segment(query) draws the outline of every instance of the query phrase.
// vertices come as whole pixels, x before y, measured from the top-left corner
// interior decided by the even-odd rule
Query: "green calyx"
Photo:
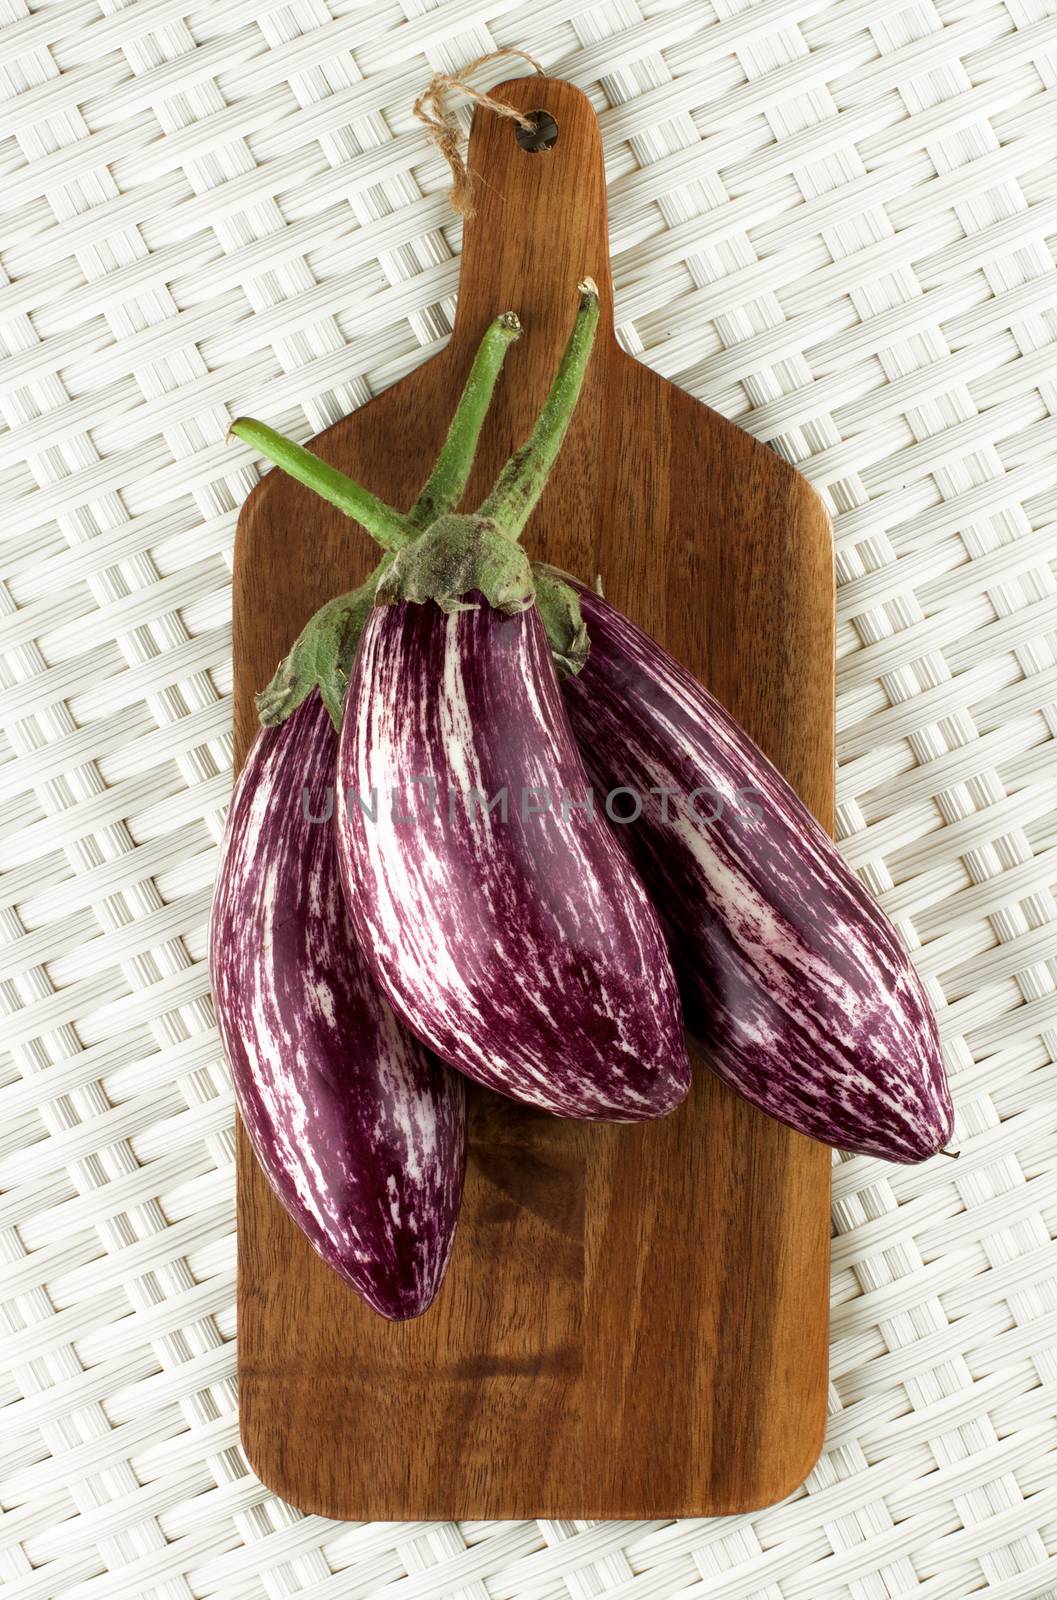
[[[340,728],[342,709],[362,630],[375,602],[377,584],[394,558],[387,555],[363,585],[326,603],[309,620],[265,689],[256,696],[256,705],[262,726],[281,724],[302,703],[313,689],[318,689],[336,728]]]
[[[396,553],[378,584],[376,599],[378,604],[434,602],[445,613],[474,609],[477,604],[462,597],[477,593],[492,607],[508,616],[527,609],[536,598],[530,562],[523,549],[500,531],[492,520],[476,515],[449,514],[436,520],[415,542]]]
[[[555,570],[532,564],[517,541],[544,488],[567,431],[582,385],[599,320],[598,288],[588,279],[579,285],[579,309],[563,356],[529,439],[513,454],[477,513],[460,515],[456,510],[468,480],[480,432],[507,349],[520,336],[521,326],[514,313],[504,313],[485,331],[439,457],[409,513],[397,511],[304,448],[284,439],[265,425],[245,417],[232,424],[231,432],[362,525],[388,553],[364,585],[327,603],[311,619],[257,702],[263,724],[280,723],[317,687],[337,726],[362,630],[372,604],[433,603],[447,613],[473,608],[481,601],[509,616],[537,604],[559,673],[576,674],[587,659],[589,643],[576,592]]]
[[[384,572],[379,571],[374,603],[381,605],[405,601],[413,603],[433,602],[446,613],[475,609],[478,602],[464,600],[463,596],[478,593],[490,607],[510,616],[536,605],[544,626],[556,668],[561,676],[575,676],[587,662],[590,646],[577,592],[558,570],[541,563],[531,563],[520,546],[498,531],[490,520],[477,515],[453,515],[440,520],[414,543],[387,560]]]
[[[590,642],[577,591],[554,570],[541,563],[532,563],[536,601],[547,635],[558,676],[576,676],[586,663],[590,649]]]

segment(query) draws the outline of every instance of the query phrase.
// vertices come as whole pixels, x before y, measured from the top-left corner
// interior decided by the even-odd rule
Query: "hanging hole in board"
[[[558,127],[552,116],[544,110],[536,110],[528,113],[532,128],[524,128],[516,123],[514,130],[516,139],[521,149],[529,153],[540,153],[551,149],[558,139]]]

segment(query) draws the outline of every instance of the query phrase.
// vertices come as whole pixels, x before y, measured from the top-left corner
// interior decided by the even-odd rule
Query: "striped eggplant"
[[[764,754],[711,694],[643,631],[590,589],[576,585],[591,647],[584,670],[562,680],[565,700],[592,781],[607,793],[621,786],[634,794],[621,802],[627,815],[642,800],[642,815],[621,830],[623,839],[669,926],[690,1029],[702,1036],[712,1068],[731,1088],[777,1119],[825,1143],[902,1162],[924,1159],[945,1146],[952,1129],[952,1110],[934,1016],[922,986],[892,926],[838,853],[833,843]]]
[[[258,1159],[275,1193],[317,1251],[378,1312],[394,1321],[416,1316],[428,1307],[441,1284],[452,1247],[462,1192],[465,1148],[464,1085],[400,1026],[357,950],[342,898],[333,830],[327,816],[333,797],[337,737],[324,702],[314,693],[280,726],[261,730],[240,776],[229,813],[210,928],[210,964],[218,1021],[241,1112]]]
[[[399,602],[372,610],[363,632],[344,710],[335,814],[343,882],[357,936],[380,985],[401,1020],[444,1060],[492,1089],[564,1116],[626,1121],[657,1117],[671,1110],[688,1091],[689,1069],[677,990],[660,925],[634,870],[602,817],[587,808],[588,783],[562,703],[542,621],[535,607],[505,617],[488,605],[444,613],[437,604]]]

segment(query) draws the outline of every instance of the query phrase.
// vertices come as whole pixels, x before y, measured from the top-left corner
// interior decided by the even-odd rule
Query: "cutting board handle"
[[[487,322],[502,309],[516,309],[536,347],[536,356],[547,370],[557,361],[576,310],[576,284],[587,275],[599,286],[601,305],[599,339],[613,339],[611,272],[609,262],[604,159],[597,118],[586,96],[569,82],[534,75],[507,81],[493,93],[524,112],[547,111],[557,125],[557,139],[550,148],[534,152],[521,148],[517,124],[480,108],[474,115],[467,160],[474,182],[475,216],[466,220],[453,342],[459,357],[469,356]]]

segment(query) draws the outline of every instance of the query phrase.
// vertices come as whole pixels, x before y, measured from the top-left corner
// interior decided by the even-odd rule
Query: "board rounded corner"
[[[794,1465],[778,1480],[779,1486],[775,1491],[768,1490],[765,1498],[753,1500],[740,1509],[746,1512],[758,1512],[774,1507],[787,1499],[801,1489],[821,1458],[824,1448],[828,1419],[824,1393],[818,1421],[809,1437],[808,1448],[794,1459]]]
[[[314,1496],[283,1471],[282,1465],[263,1453],[261,1447],[263,1443],[262,1436],[248,1425],[244,1408],[240,1403],[239,1414],[239,1439],[241,1449],[250,1470],[269,1491],[304,1516],[319,1516],[334,1520],[348,1520],[343,1510],[335,1510],[333,1506]]]

